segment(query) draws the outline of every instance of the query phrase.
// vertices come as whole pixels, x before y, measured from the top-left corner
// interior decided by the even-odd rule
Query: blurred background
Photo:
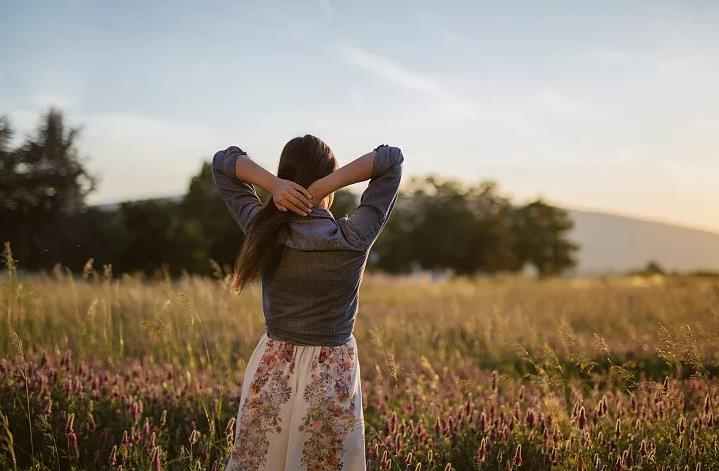
[[[111,264],[115,273],[164,271],[169,274],[227,272],[243,240],[212,184],[209,162],[215,151],[236,144],[273,172],[284,144],[293,136],[311,133],[327,141],[343,164],[384,142],[402,148],[406,158],[403,191],[392,219],[373,251],[370,269],[394,273],[485,274],[528,272],[540,275],[678,271],[709,274],[719,269],[719,96],[715,91],[719,78],[719,5],[715,2],[412,2],[317,2],[4,2],[0,7],[0,117],[0,241],[9,242],[20,271],[48,270],[60,264],[79,272],[91,257],[96,265]],[[356,185],[340,193],[332,210],[338,218],[351,212],[364,185]]]

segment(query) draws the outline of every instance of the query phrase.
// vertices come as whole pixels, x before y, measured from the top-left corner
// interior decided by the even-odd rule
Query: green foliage
[[[540,277],[556,275],[576,265],[576,253],[579,247],[567,239],[567,235],[573,226],[573,223],[565,210],[548,205],[540,199],[524,206],[517,208],[512,212],[511,219],[512,228],[516,239],[516,252],[520,265],[528,263],[535,268]]]
[[[573,227],[566,211],[539,201],[517,208],[513,207],[509,199],[499,193],[496,183],[489,181],[469,186],[455,180],[431,176],[423,178],[414,178],[406,186],[399,198],[394,213],[376,246],[376,267],[393,273],[406,272],[413,269],[436,270],[449,270],[456,274],[467,275],[481,273],[492,274],[518,271],[528,264],[533,265],[540,276],[557,275],[575,265],[578,247],[567,239],[567,233]]]

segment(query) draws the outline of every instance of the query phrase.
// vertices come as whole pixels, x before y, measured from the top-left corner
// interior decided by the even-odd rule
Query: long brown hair
[[[250,280],[257,278],[264,270],[270,271],[276,266],[277,258],[281,251],[279,236],[286,227],[292,213],[289,209],[285,212],[278,210],[271,196],[261,210],[254,217],[249,232],[235,263],[234,271],[229,287],[236,293],[241,291]],[[315,181],[333,172],[337,167],[337,161],[331,148],[320,139],[310,134],[291,139],[282,150],[277,173],[278,178],[290,180],[306,188]]]

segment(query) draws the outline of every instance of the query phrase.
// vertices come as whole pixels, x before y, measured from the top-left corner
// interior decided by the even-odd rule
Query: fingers
[[[290,210],[295,213],[303,216],[307,216],[308,213],[300,207],[295,204],[291,201],[287,201],[282,203]]]
[[[292,187],[304,196],[307,200],[307,202],[311,202],[312,198],[311,194],[307,189],[300,185],[293,182],[293,183]]]
[[[302,194],[295,190],[288,193],[287,198],[297,205],[301,207],[306,208],[307,211],[311,211],[312,207],[312,202],[309,200]]]

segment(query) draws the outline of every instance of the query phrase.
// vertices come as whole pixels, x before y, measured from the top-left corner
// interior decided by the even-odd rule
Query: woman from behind
[[[233,291],[239,293],[252,279],[259,278],[262,289],[262,304],[266,330],[259,340],[245,370],[231,456],[227,465],[227,470],[365,470],[364,424],[357,344],[353,334],[358,307],[358,293],[370,249],[383,229],[395,204],[402,173],[403,156],[400,148],[382,145],[340,168],[331,149],[318,137],[306,135],[290,140],[283,148],[276,177],[263,169],[238,147],[231,146],[216,153],[213,159],[213,177],[218,191],[234,219],[246,235],[230,284]],[[358,208],[350,215],[336,219],[330,211],[336,189],[369,179]],[[264,205],[258,197],[252,185],[263,187],[271,196]]]

